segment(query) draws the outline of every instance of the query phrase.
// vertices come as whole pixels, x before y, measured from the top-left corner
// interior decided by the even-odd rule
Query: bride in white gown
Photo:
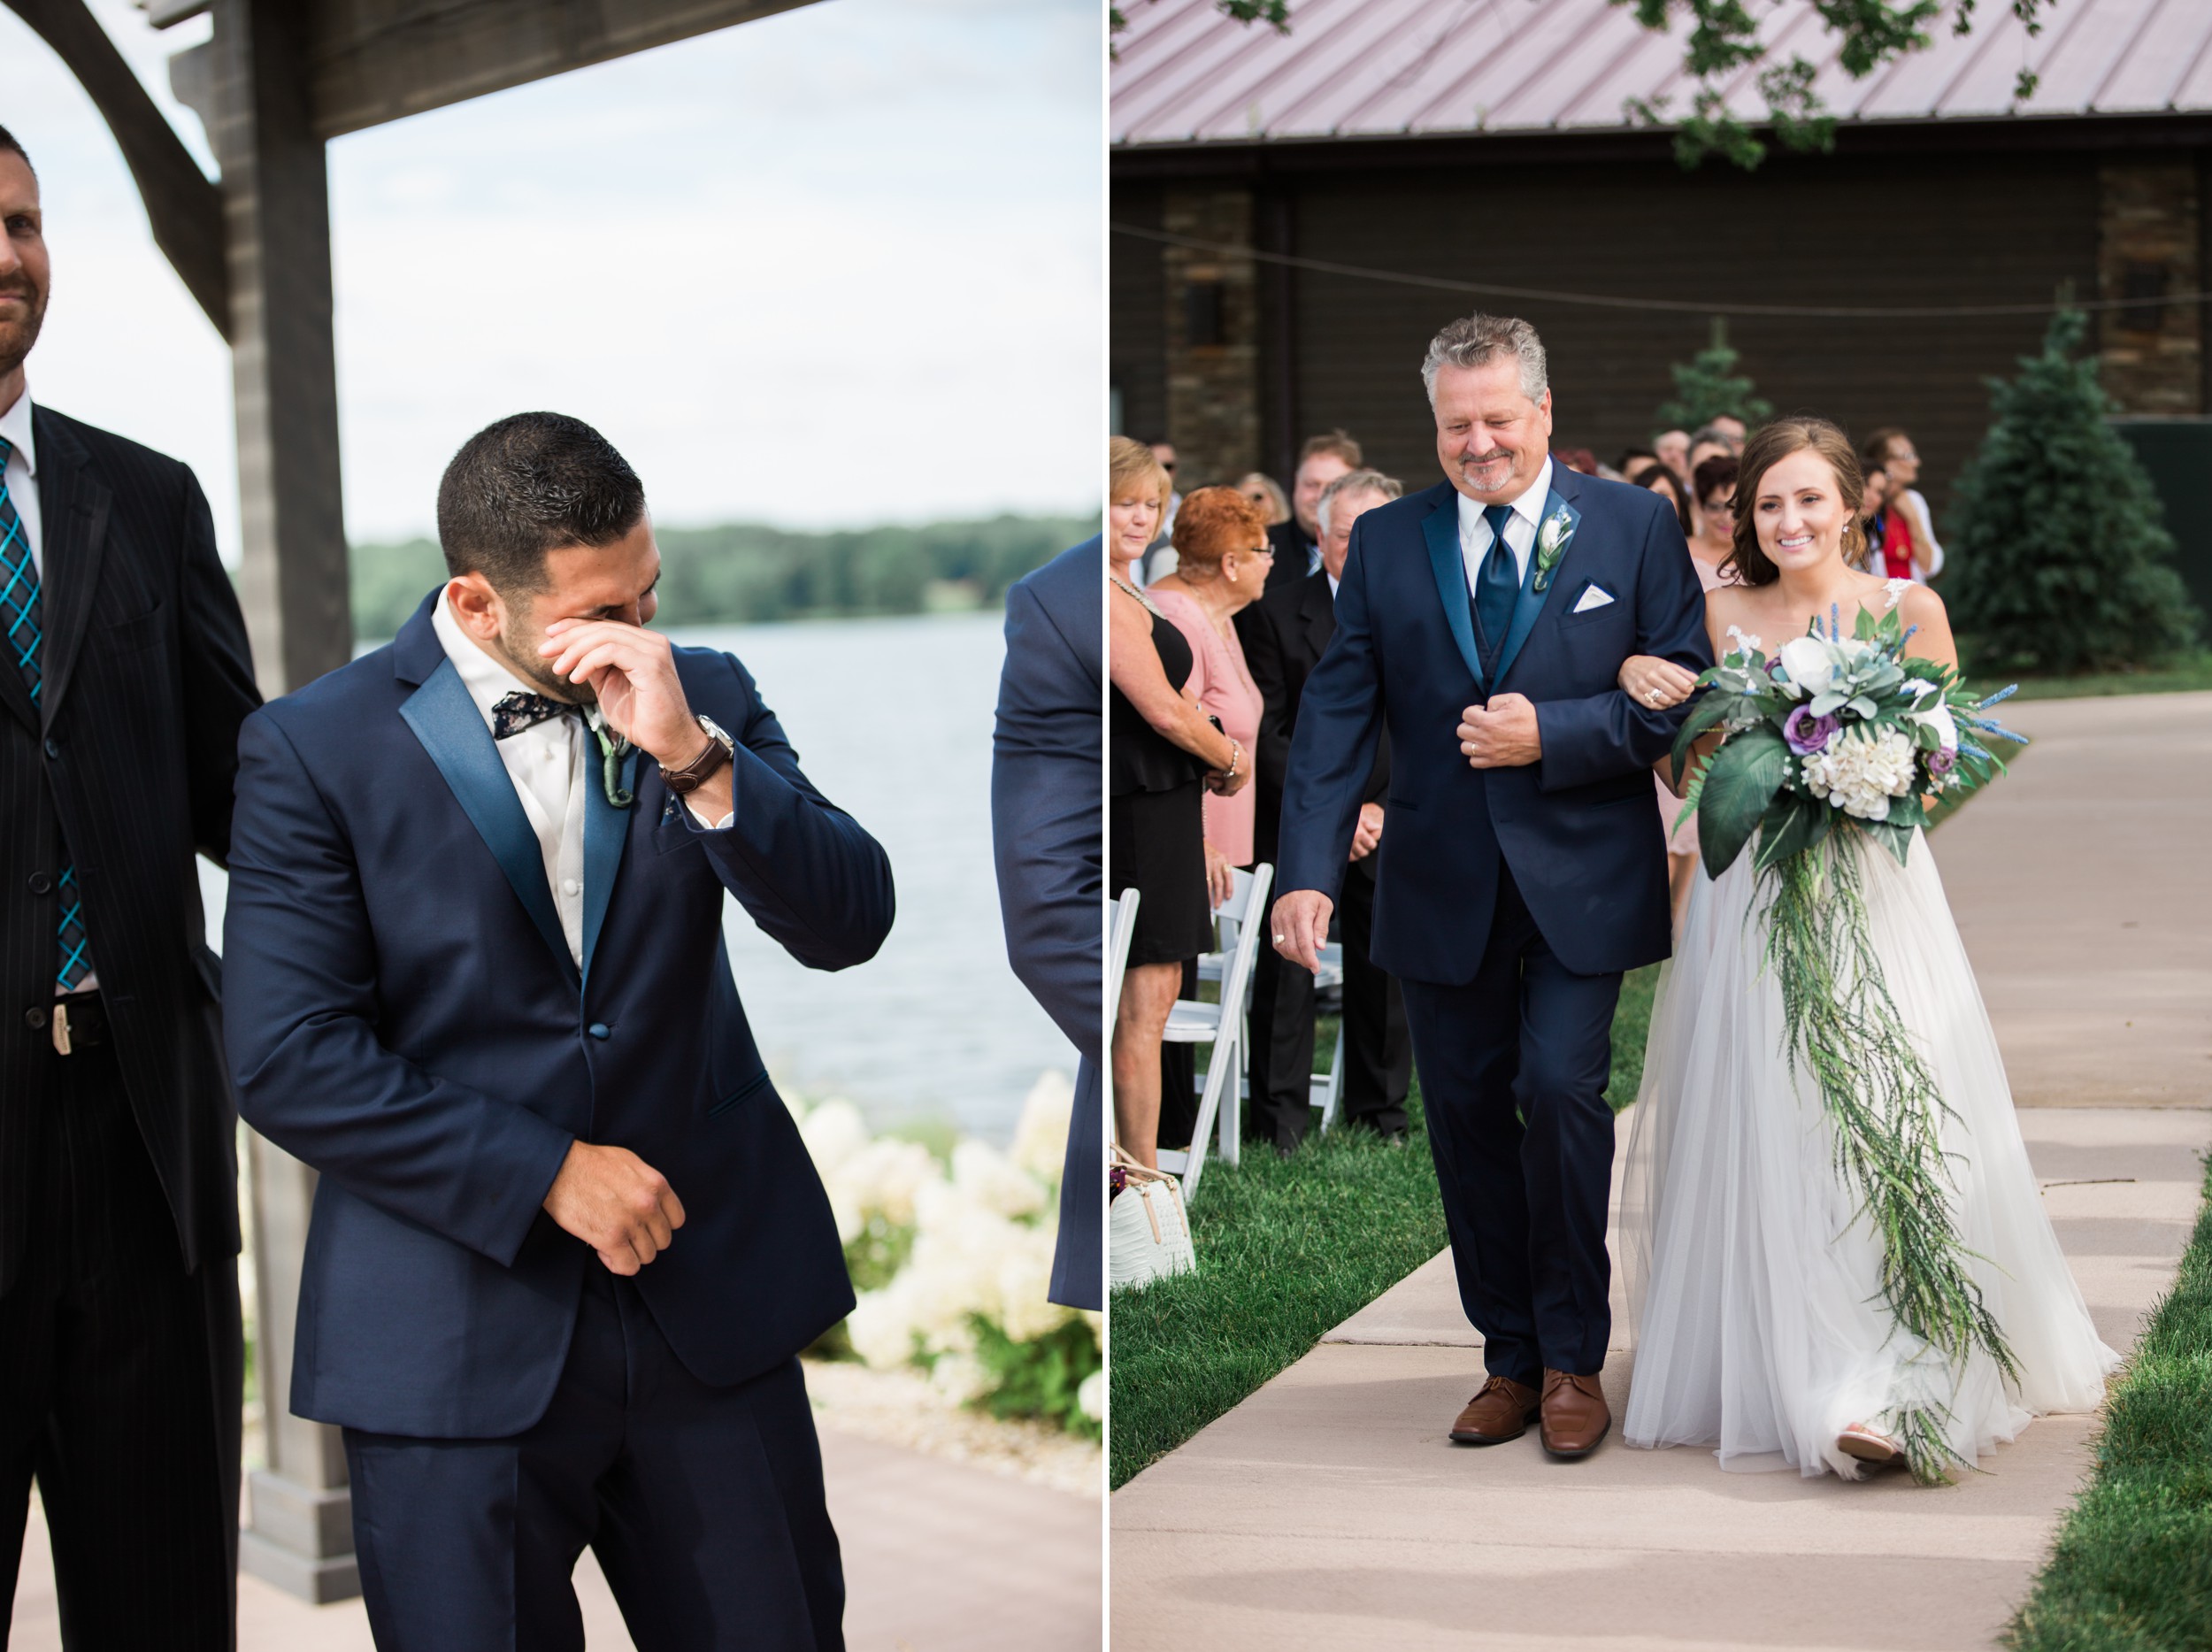
[[[1955,1464],[1970,1465],[2039,1413],[2094,1410],[2118,1356],[2100,1341],[2050,1226],[2019,1132],[1998,1047],[1926,841],[1916,834],[1904,866],[1859,833],[1837,831],[1830,842],[1859,858],[1870,936],[1893,1000],[1948,1110],[1939,1124],[1953,1187],[1948,1213],[1970,1274],[2015,1361],[2016,1381],[1979,1349],[1957,1366],[1899,1327],[1880,1289],[1880,1241],[1837,1168],[1822,1098],[1787,1057],[1779,986],[1763,966],[1770,880],[1755,877],[1748,849],[1714,880],[1700,871],[1674,957],[1659,985],[1625,1171],[1619,1229],[1636,1341],[1624,1436],[1632,1446],[1715,1446],[1723,1466],[1856,1476],[1868,1465],[1903,1461],[1899,1416],[1916,1408],[1936,1418]],[[1708,624],[1717,658],[1734,628],[1779,644],[1839,611],[1847,634],[1860,607],[1878,613],[1900,601],[1918,656],[1955,665],[1955,649],[1939,598],[1925,588],[1863,574],[1843,559],[1862,483],[1847,441],[1821,420],[1787,420],[1758,433],[1742,457],[1734,582],[1708,595]],[[1667,663],[1640,657],[1623,670],[1623,687],[1649,703],[1678,703],[1693,680]]]

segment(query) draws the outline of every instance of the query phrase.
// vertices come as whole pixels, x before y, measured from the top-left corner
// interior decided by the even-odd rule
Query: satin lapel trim
[[[99,580],[111,500],[109,489],[92,475],[58,442],[47,441],[42,448],[41,507],[45,526],[42,600],[46,619],[40,705],[43,727],[53,727],[81,649]]]
[[[1579,524],[1580,511],[1566,499],[1555,488],[1548,493],[1539,526],[1563,510],[1569,519],[1559,561],[1554,565],[1552,580],[1545,591],[1537,593],[1533,588],[1538,557],[1532,546],[1508,634],[1499,657],[1497,680],[1502,684],[1545,608],[1551,590],[1557,588]]]
[[[602,930],[621,863],[632,818],[643,805],[634,801],[629,810],[617,809],[606,797],[599,750],[595,741],[588,731],[584,783],[587,787],[584,855],[584,907],[581,941],[583,977],[588,981],[595,945]],[[634,797],[638,755],[634,748],[624,757],[620,770],[620,787]]]
[[[445,659],[400,708],[400,713],[437,766],[517,895],[565,970],[573,978],[576,972],[546,878],[541,850],[490,734],[450,659]]]
[[[1423,529],[1439,594],[1450,633],[1479,689],[1486,683],[1473,633],[1464,564],[1458,542],[1456,494],[1455,490],[1424,521]]]

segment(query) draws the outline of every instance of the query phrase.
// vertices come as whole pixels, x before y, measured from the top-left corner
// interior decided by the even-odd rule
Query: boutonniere
[[[1574,521],[1564,503],[1543,523],[1539,531],[1536,549],[1536,566],[1532,589],[1540,595],[1548,589],[1556,567],[1574,532]]]
[[[601,751],[603,789],[609,803],[617,810],[628,809],[634,801],[634,794],[620,785],[621,767],[624,760],[634,748],[626,737],[612,733],[595,703],[585,711],[585,720]]]

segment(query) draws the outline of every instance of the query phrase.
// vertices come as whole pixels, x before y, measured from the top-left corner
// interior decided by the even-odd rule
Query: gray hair
[[[1421,368],[1422,379],[1433,408],[1437,374],[1445,364],[1462,368],[1477,368],[1507,354],[1518,359],[1521,392],[1532,402],[1540,401],[1548,389],[1547,355],[1537,334],[1532,325],[1517,318],[1489,316],[1479,312],[1448,323],[1431,342]]]
[[[1326,486],[1317,505],[1317,515],[1324,535],[1328,534],[1331,503],[1339,496],[1356,493],[1379,493],[1386,502],[1402,497],[1403,487],[1399,480],[1371,469],[1354,469],[1335,479]]]

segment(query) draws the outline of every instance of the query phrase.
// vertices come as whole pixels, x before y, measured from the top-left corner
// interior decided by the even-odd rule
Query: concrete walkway
[[[1858,1484],[1722,1471],[1705,1451],[1639,1452],[1611,1442],[1582,1464],[1552,1464],[1533,1438],[1480,1452],[1449,1447],[1442,1433],[1479,1379],[1479,1341],[1459,1312],[1447,1256],[1439,1256],[1348,1322],[1305,1358],[1113,1497],[1115,1577],[1143,1585],[1117,1589],[1116,1648],[1959,1648],[1990,1646],[2030,1582],[2089,1464],[2093,1418],[2042,1418],[1958,1487],[1925,1490],[1896,1475]],[[2191,855],[2212,790],[2212,695],[2026,704],[2014,720],[2040,743],[1938,836],[1939,860],[2008,1058],[2032,1158],[2062,1242],[2107,1341],[2128,1348],[2187,1241],[2212,1132],[2212,871]],[[1609,1361],[1605,1385],[1617,1417],[1632,1372],[1624,1349]]]
[[[1102,1536],[1099,1502],[824,1426],[821,1435],[831,1511],[841,1535],[849,1593],[845,1630],[851,1652],[1096,1652],[1102,1607]],[[240,1579],[239,1652],[373,1652],[366,1614],[358,1600],[316,1609],[249,1577]],[[61,1645],[46,1534],[35,1506],[14,1610],[11,1652],[58,1652]],[[633,1644],[597,1564],[588,1551],[575,1576],[590,1652],[633,1652]]]

